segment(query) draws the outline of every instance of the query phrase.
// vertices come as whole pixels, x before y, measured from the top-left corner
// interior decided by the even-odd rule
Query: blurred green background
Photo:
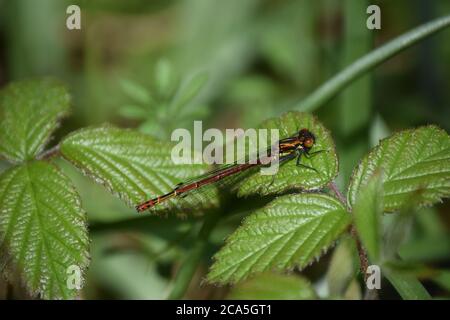
[[[0,0],[0,87],[11,81],[31,77],[54,76],[65,82],[73,96],[73,113],[63,124],[51,144],[55,144],[62,136],[78,128],[108,122],[137,129],[167,141],[173,128],[183,127],[191,129],[193,120],[204,120],[204,127],[231,128],[255,126],[264,119],[288,110],[318,86],[347,65],[373,48],[422,23],[450,13],[450,2],[446,0],[407,0],[385,1],[345,0],[183,0],[106,0],[84,1],[48,0]],[[344,189],[357,160],[383,137],[397,130],[433,122],[450,131],[450,30],[446,30],[398,55],[349,87],[337,97],[315,112],[332,132],[337,144],[340,160],[339,186]],[[91,251],[92,260],[82,297],[97,299],[107,298],[152,299],[165,298],[170,291],[177,269],[187,254],[201,223],[201,218],[184,219],[147,217],[131,220],[136,214],[102,188],[81,175],[69,165],[59,161],[80,191],[90,221]],[[401,247],[402,257],[426,266],[419,277],[434,296],[448,296],[449,277],[436,276],[436,270],[450,270],[449,204],[445,203],[410,216],[407,242]],[[219,288],[200,284],[210,263],[212,255],[248,212],[243,201],[235,201],[226,209],[237,214],[225,218],[213,232],[205,254],[185,297],[202,299],[227,297],[228,288]],[[314,285],[318,293],[327,291],[324,276],[333,256],[331,252],[303,272]],[[66,9],[71,3],[81,6],[82,30],[68,30],[65,25]],[[366,8],[370,3],[381,6],[382,30],[368,30]],[[386,281],[381,298],[399,298]],[[346,297],[359,298],[361,293],[353,288]],[[8,165],[0,161],[0,170]]]

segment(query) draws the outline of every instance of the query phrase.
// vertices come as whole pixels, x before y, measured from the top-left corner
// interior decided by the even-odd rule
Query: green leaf
[[[376,172],[373,177],[369,179],[367,185],[360,190],[353,208],[353,213],[358,234],[371,259],[374,263],[380,260],[380,236],[381,216],[383,212],[382,176],[382,173]]]
[[[349,284],[346,291],[345,292],[342,297],[338,297],[338,299],[351,300],[361,300],[363,299],[360,284],[356,278],[353,278]]]
[[[190,103],[199,93],[207,81],[208,77],[207,73],[197,73],[187,80],[185,84],[181,85],[179,90],[175,97],[171,107],[173,112],[177,112]]]
[[[174,144],[160,142],[144,134],[133,131],[106,126],[98,128],[91,128],[80,130],[70,135],[61,142],[61,154],[84,173],[95,181],[102,184],[111,192],[131,206],[171,191],[177,184],[205,172],[208,167],[203,164],[175,164],[170,157]],[[155,206],[155,210],[171,207],[178,212],[184,212],[198,210],[217,205],[218,198],[216,190],[211,190],[212,194],[197,193],[191,196],[167,201],[167,206]]]
[[[448,134],[443,130],[435,126],[426,126],[416,129],[403,131],[383,140],[362,160],[353,173],[348,194],[348,201],[350,205],[354,204],[359,190],[366,185],[375,171],[383,171],[384,211],[390,212],[398,210],[414,201],[414,205],[431,205],[450,195],[450,140]]]
[[[404,300],[420,300],[431,299],[430,295],[417,278],[412,275],[408,274],[403,274],[402,272],[393,270],[386,270],[385,274],[387,278],[397,291]]]
[[[298,194],[285,196],[278,198],[262,209],[251,215],[246,219],[241,227],[228,238],[225,245],[215,256],[215,261],[208,275],[208,281],[220,283],[235,282],[239,281],[254,273],[258,273],[274,269],[278,270],[291,269],[295,267],[303,268],[319,257],[337,238],[350,225],[351,217],[342,204],[334,198],[323,194]]]
[[[432,278],[433,282],[434,282],[446,290],[450,292],[450,270],[439,270],[437,275]]]
[[[73,266],[83,273],[87,266],[89,261],[88,245],[89,243],[86,224],[86,215],[80,204],[80,199],[69,179],[64,175],[53,165],[39,161],[35,161],[11,168],[3,173],[0,178],[0,248],[5,249],[14,267],[20,271],[27,286],[33,295],[40,294],[42,298],[48,299],[63,298],[72,298],[76,296],[77,291],[68,287],[67,283],[72,283],[68,277],[76,274],[68,268]]]
[[[276,175],[261,175],[259,172],[242,182],[239,188],[238,195],[245,196],[256,193],[263,195],[274,193],[280,193],[288,190],[297,189],[301,189],[308,190],[321,188],[336,177],[338,168],[338,162],[333,141],[329,132],[315,117],[308,113],[292,112],[288,112],[278,118],[273,118],[266,121],[259,128],[274,129],[279,129],[280,139],[295,135],[300,129],[305,128],[309,129],[315,136],[316,140],[311,152],[322,150],[326,151],[317,154],[308,159],[302,157],[301,163],[308,166],[315,168],[317,172],[313,170],[297,166],[295,160],[290,161],[281,165]]]
[[[19,162],[29,160],[33,158],[42,151],[52,132],[57,128],[60,119],[69,112],[70,97],[65,88],[58,83],[52,80],[47,79],[45,80],[27,80],[11,84],[0,91],[0,155],[14,162]]]
[[[122,88],[122,89],[129,97],[133,99],[137,102],[147,105],[151,103],[152,99],[147,89],[136,83],[130,80],[125,79],[121,79],[119,83]]]
[[[316,294],[309,281],[303,277],[295,275],[286,275],[271,273],[266,273],[257,276],[244,282],[240,283],[233,287],[227,297],[227,299],[242,300],[303,300],[316,298]]]
[[[379,142],[381,140],[388,137],[391,133],[386,123],[382,117],[378,114],[374,118],[370,126],[369,133],[369,138],[370,144],[369,142],[370,147],[372,147],[376,146]]]
[[[446,260],[450,255],[450,236],[446,235],[436,235],[434,236],[430,236],[417,239],[413,239],[407,242],[400,247],[398,251],[398,255],[403,259],[408,261],[429,262],[436,262],[440,260]]]
[[[151,118],[146,120],[138,127],[139,131],[145,134],[159,139],[163,140],[168,137],[167,136],[166,132],[167,128],[163,123],[158,121],[158,122]]]
[[[413,224],[414,222],[414,215],[408,210],[400,210],[398,214],[392,215],[384,215],[382,221],[383,225],[382,246],[381,244],[383,260],[394,260],[398,258],[399,254],[399,250],[404,244],[410,242],[408,241],[411,237]]]
[[[131,119],[142,120],[140,119],[145,119],[149,116],[150,112],[151,111],[146,110],[140,106],[132,105],[124,105],[126,106],[122,106],[119,110],[120,115],[127,118]],[[154,121],[154,119],[151,120]]]
[[[373,81],[371,75],[369,74],[361,78],[353,81],[353,83],[340,92],[340,104],[338,110],[339,120],[339,128],[343,135],[348,137],[353,133],[365,126],[370,118],[373,101],[372,92],[372,85]],[[373,45],[373,32],[368,28],[359,28],[366,23],[367,16],[360,13],[365,11],[369,4],[367,1],[361,1],[345,0],[342,5],[345,17],[344,30],[342,57],[342,66],[344,67],[348,65],[370,51]]]
[[[156,88],[159,94],[165,97],[169,94],[173,87],[175,78],[174,71],[172,70],[172,66],[170,62],[166,59],[160,59],[156,65],[155,72],[155,82]]]
[[[304,99],[297,103],[294,108],[300,111],[312,111],[324,105],[335,96],[341,92],[350,84],[363,75],[367,73],[382,63],[409,47],[450,26],[450,15],[437,18],[429,22],[423,24],[399,36],[366,54],[358,59],[324,83],[318,88]]]
[[[331,298],[344,296],[350,284],[357,274],[357,265],[355,255],[356,250],[355,241],[350,237],[342,237],[338,246],[334,250],[328,269],[326,276],[328,286],[329,294]]]

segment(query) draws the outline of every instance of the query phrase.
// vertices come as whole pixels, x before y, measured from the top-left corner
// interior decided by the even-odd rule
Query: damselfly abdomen
[[[296,135],[279,140],[278,145],[278,155],[271,155],[270,153],[264,158],[262,157],[251,163],[240,163],[227,164],[190,181],[178,184],[173,190],[165,194],[144,202],[136,206],[137,212],[142,212],[166,201],[173,198],[189,196],[190,193],[201,189],[219,182],[227,178],[237,176],[253,168],[264,165],[271,161],[276,161],[282,163],[295,158],[297,166],[301,166],[309,169],[316,170],[301,163],[302,156],[308,157],[313,154],[309,152],[315,142],[315,135],[307,129],[301,129]],[[314,152],[314,154],[322,151],[322,150]]]

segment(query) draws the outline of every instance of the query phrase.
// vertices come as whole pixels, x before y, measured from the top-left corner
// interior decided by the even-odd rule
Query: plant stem
[[[209,236],[219,220],[221,211],[217,211],[208,215],[205,220],[200,230],[197,238],[191,250],[187,253],[187,257],[182,263],[175,277],[173,287],[168,297],[168,299],[174,300],[183,298],[184,295],[188,288],[199,263],[200,263],[202,257],[208,246]]]
[[[434,20],[418,27],[394,39],[360,58],[325,83],[317,89],[305,99],[296,104],[294,108],[301,111],[311,111],[317,109],[339,93],[344,88],[358,78],[401,51],[445,28],[450,25],[450,16],[445,16]]]
[[[360,270],[363,275],[365,284],[367,282],[368,276],[366,272],[368,265],[368,255],[360,240],[356,229],[353,223],[350,227],[350,234],[354,239],[356,243],[357,250],[360,263]],[[339,200],[349,209],[345,198],[343,194],[339,190],[337,186],[334,182],[329,183],[329,187],[334,193]],[[364,299],[367,300],[377,299],[378,297],[376,290],[367,290]]]
[[[355,224],[352,224],[350,229],[350,233],[355,240],[357,248],[359,258],[360,262],[360,269],[365,281],[367,281],[368,276],[366,272],[366,271],[368,267],[368,256],[366,251],[362,245],[361,241],[360,240],[356,229],[354,225]]]
[[[345,198],[341,192],[339,190],[337,186],[334,181],[333,181],[329,183],[329,187],[334,193],[339,200],[347,207],[347,202]]]
[[[55,145],[55,146],[43,152],[36,157],[39,160],[48,160],[59,155],[59,145]]]

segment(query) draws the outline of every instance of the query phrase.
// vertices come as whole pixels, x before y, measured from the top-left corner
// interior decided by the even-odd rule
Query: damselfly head
[[[309,130],[304,128],[299,131],[298,139],[305,149],[311,149],[315,142],[315,137]]]

